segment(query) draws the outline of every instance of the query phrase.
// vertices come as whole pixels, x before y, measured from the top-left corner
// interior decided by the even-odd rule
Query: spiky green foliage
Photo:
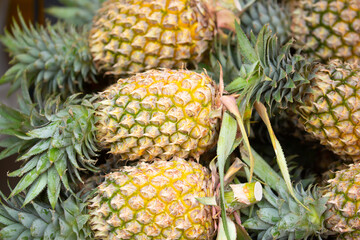
[[[77,25],[90,24],[96,12],[101,6],[101,4],[106,0],[58,0],[65,6],[57,7],[54,6],[47,9],[46,11],[51,15],[66,22]]]
[[[16,196],[5,202],[0,204],[0,226],[3,225],[3,227],[0,231],[0,239],[7,240],[26,240],[30,239],[37,240],[50,240],[54,239],[59,240],[79,240],[92,239],[92,232],[87,223],[90,217],[87,213],[87,208],[86,197],[81,198],[70,196],[64,201],[58,202],[53,210],[49,205],[36,201],[34,201],[25,207],[21,207],[24,205],[24,198],[20,196]],[[5,197],[1,194],[4,199]]]
[[[233,36],[229,35],[226,46],[223,44],[220,36],[217,36],[214,41],[212,49],[210,55],[210,64],[209,73],[213,79],[219,80],[220,72],[222,69],[224,83],[227,84],[231,83],[232,80],[237,78],[240,74],[240,70],[243,63],[239,48],[236,41]]]
[[[70,183],[81,181],[79,171],[85,170],[96,171],[94,165],[96,161],[92,159],[96,154],[97,149],[94,135],[95,125],[94,127],[95,120],[94,109],[90,99],[77,100],[76,95],[71,97],[63,104],[59,110],[50,102],[47,106],[47,110],[43,112],[36,112],[36,109],[31,108],[29,97],[20,104],[25,111],[12,109],[0,104],[0,110],[1,114],[0,121],[1,125],[0,130],[1,134],[9,135],[10,137],[2,141],[0,146],[7,148],[1,154],[1,158],[17,153],[21,154],[17,157],[17,161],[24,161],[24,166],[8,175],[12,177],[21,177],[21,179],[10,195],[12,197],[27,189],[27,193],[23,204],[26,205],[42,192],[46,188],[48,199],[52,207],[54,207],[59,197],[62,185],[67,190],[72,191]],[[38,117],[42,121],[37,121]]]
[[[299,55],[293,55],[290,53],[291,41],[281,46],[278,43],[276,35],[272,33],[268,27],[264,26],[256,39],[253,34],[250,41],[246,36],[239,24],[236,24],[237,47],[232,46],[230,41],[226,50],[218,46],[213,53],[213,69],[217,70],[214,60],[218,59],[224,70],[224,76],[228,77],[233,79],[224,79],[225,82],[233,81],[227,85],[226,90],[232,93],[236,92],[240,92],[239,100],[244,108],[248,105],[252,106],[254,102],[258,101],[268,105],[269,113],[276,109],[287,108],[291,102],[301,102],[301,98],[310,81],[313,65]]]
[[[321,235],[325,230],[323,221],[318,221],[318,214],[322,215],[326,209],[326,204],[327,199],[320,196],[319,195],[316,188],[304,190],[299,184],[295,192],[298,199],[306,206],[311,208],[312,212],[310,212],[295,202],[291,196],[286,192],[280,192],[278,196],[272,192],[269,187],[265,187],[264,200],[257,205],[257,209],[255,214],[244,222],[243,226],[248,229],[254,230],[258,232],[258,239],[266,240],[279,239],[306,239],[311,236],[316,235]]]
[[[288,239],[308,239],[313,236],[319,236],[329,231],[324,227],[325,212],[327,208],[326,205],[328,198],[321,195],[320,189],[316,187],[309,185],[306,191],[299,183],[295,188],[295,195],[307,209],[302,206],[291,197],[287,189],[284,181],[277,172],[272,169],[259,155],[254,152],[256,162],[254,171],[255,175],[267,184],[265,188],[263,200],[258,203],[255,209],[252,213],[248,209],[244,212],[246,216],[243,225],[246,228],[256,232],[259,240]]]
[[[281,44],[285,43],[289,40],[290,36],[290,26],[291,20],[290,11],[287,6],[288,5],[277,3],[277,0],[257,0],[241,14],[240,20],[241,26],[247,35],[250,36],[251,31],[257,36],[260,32],[264,25],[268,24],[271,30],[276,33],[279,40]],[[240,5],[245,5],[250,3],[254,0],[239,0]]]
[[[74,27],[60,22],[54,25],[46,24],[46,26],[35,26],[31,24],[27,25],[20,13],[20,23],[14,23],[11,32],[6,31],[4,35],[0,37],[0,41],[2,42],[12,58],[10,62],[11,67],[0,79],[0,84],[11,83],[10,93],[16,90],[20,87],[21,82],[26,79],[30,88],[34,88],[35,99],[41,103],[48,95],[60,93],[65,98],[71,94],[84,90],[84,84],[96,82],[96,69],[88,46],[87,37],[88,28],[84,27]]]

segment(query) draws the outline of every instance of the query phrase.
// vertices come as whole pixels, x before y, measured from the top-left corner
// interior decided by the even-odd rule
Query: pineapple
[[[350,62],[358,62],[360,58],[360,0],[302,0],[298,3],[298,7],[293,11],[293,22],[291,26],[293,35],[297,41],[297,45],[302,48],[312,57],[320,58],[324,62],[335,58]]]
[[[90,225],[97,239],[211,239],[215,232],[214,219],[217,215],[213,207],[200,203],[197,199],[214,197],[214,183],[208,170],[192,160],[188,161],[175,157],[170,161],[164,161],[158,160],[151,164],[142,162],[135,166],[128,166],[107,175],[104,182],[98,186],[97,195],[90,200]],[[227,191],[228,203],[241,202],[236,196],[239,191],[245,193],[241,197],[246,198],[246,192],[249,196],[247,206],[261,199],[261,186],[258,182],[245,185],[238,185],[237,190]],[[251,184],[252,188],[248,188]]]
[[[326,195],[329,199],[327,204],[328,208],[325,220],[327,228],[335,232],[346,233],[350,233],[355,231],[360,232],[360,164],[358,163],[356,164],[352,164],[347,168],[343,170],[336,172],[334,178],[329,180],[329,184]]]
[[[171,161],[157,161],[152,164],[141,163],[135,167],[124,167],[121,171],[112,173],[106,176],[105,182],[99,186],[97,196],[90,200],[90,225],[95,234],[96,239],[148,239],[152,238],[165,239],[209,239],[214,233],[214,226],[212,218],[211,207],[199,203],[195,198],[213,196],[213,188],[209,172],[199,164],[175,158]]]
[[[95,166],[97,157],[101,149],[110,149],[110,153],[121,156],[122,161],[141,159],[146,162],[157,158],[167,160],[175,156],[184,157],[192,156],[197,159],[216,144],[219,124],[219,95],[216,85],[206,74],[185,70],[169,70],[163,69],[140,73],[128,79],[122,79],[104,91],[93,96],[86,96],[82,99],[78,99],[76,94],[63,104],[57,105],[56,102],[49,101],[46,109],[38,112],[34,109],[25,87],[22,95],[27,98],[20,103],[21,111],[15,110],[0,104],[0,133],[10,135],[0,145],[7,148],[1,153],[0,159],[19,152],[19,160],[25,161],[24,167],[9,174],[9,176],[23,177],[12,192],[11,196],[17,195],[24,190],[29,189],[24,204],[29,203],[45,189],[50,203],[54,207],[60,194],[61,186],[74,193],[74,189],[68,182],[81,182],[80,173],[84,171],[98,171]]]
[[[145,160],[151,160],[156,157],[166,160],[174,156],[184,157],[191,156],[198,159],[201,154],[215,145],[218,132],[219,119],[215,113],[219,105],[219,98],[216,85],[207,75],[185,70],[152,70],[126,79],[121,79],[115,84],[111,86],[99,95],[99,107],[97,111],[98,119],[96,136],[102,148],[109,148],[112,154],[120,155],[125,160],[133,160],[141,158]]]
[[[172,1],[168,0],[161,1],[149,0],[145,1],[129,0],[109,0],[104,2],[103,6],[96,14],[89,37],[90,49],[99,71],[118,76],[118,75],[131,74],[157,67],[168,68],[179,68],[184,67],[191,63],[195,65],[203,58],[204,54],[209,48],[210,42],[213,37],[214,26],[213,21],[208,15],[203,1],[185,0],[176,0]]]
[[[323,236],[338,234],[338,239],[356,239],[351,237],[358,236],[360,226],[359,221],[360,217],[359,206],[360,192],[359,194],[360,184],[359,178],[360,168],[360,163],[354,164],[343,170],[336,172],[334,179],[329,180],[329,184],[326,189],[321,189],[316,186],[310,186],[305,191],[301,185],[296,185],[296,196],[308,209],[306,209],[293,199],[287,191],[286,183],[259,155],[254,152],[255,160],[255,175],[268,184],[265,188],[264,199],[256,205],[257,210],[252,216],[249,210],[244,209],[243,213],[248,216],[244,220],[244,227],[258,233],[258,239],[266,240],[279,239],[307,239],[314,235]],[[249,159],[246,157],[245,162],[249,163]]]
[[[310,89],[309,93],[305,94],[303,100],[305,103],[298,107],[298,111],[301,115],[301,119],[306,131],[310,132],[315,138],[319,139],[322,144],[327,146],[335,153],[345,159],[356,161],[360,161],[360,136],[358,132],[360,125],[360,118],[358,118],[358,113],[360,106],[356,103],[360,102],[360,98],[357,92],[360,86],[360,66],[356,64],[344,63],[339,60],[334,60],[326,65],[319,65],[315,76],[311,81]]]
[[[237,33],[239,41],[236,54],[229,46],[227,53],[218,49],[213,55],[214,60],[219,59],[225,70],[231,70],[231,73],[224,73],[224,75],[236,78],[226,86],[226,90],[232,93],[239,93],[239,100],[242,111],[248,106],[252,107],[254,103],[258,101],[267,105],[269,112],[273,114],[282,109],[294,110],[298,115],[305,129],[324,145],[345,160],[360,161],[358,129],[360,125],[357,115],[360,107],[357,103],[359,99],[357,92],[359,88],[360,74],[359,65],[335,60],[327,64],[318,64],[299,55],[290,55],[292,41],[278,48],[277,40],[265,26],[259,34],[257,41],[249,41],[238,25]],[[213,70],[217,72],[217,66],[213,59]],[[233,56],[243,54],[243,59]]]

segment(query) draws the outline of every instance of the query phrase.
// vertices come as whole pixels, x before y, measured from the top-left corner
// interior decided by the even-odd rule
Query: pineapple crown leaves
[[[242,57],[242,62],[237,62],[242,65],[236,66],[239,71],[239,75],[229,84],[227,85],[226,90],[230,92],[240,92],[239,99],[243,108],[248,104],[251,106],[257,101],[261,102],[268,105],[268,110],[271,114],[275,110],[287,108],[290,103],[301,102],[301,97],[304,94],[309,83],[310,76],[313,65],[308,62],[299,55],[292,56],[290,52],[292,41],[280,47],[276,37],[267,26],[263,27],[256,39],[253,34],[250,41],[246,36],[239,24],[236,23],[236,29],[238,48]]]
[[[12,66],[0,79],[0,84],[8,83],[12,84],[9,93],[16,91],[20,86],[23,79],[27,79],[29,87],[34,88],[34,93],[35,99],[40,103],[50,95],[60,93],[65,98],[69,95],[83,90],[84,84],[96,82],[96,76],[97,72],[93,62],[87,39],[88,28],[78,28],[59,22],[54,25],[47,24],[46,26],[35,26],[31,24],[28,27],[20,13],[19,14],[20,22],[13,25],[12,29],[12,33],[6,31],[4,35],[0,36],[0,40],[4,45],[12,58],[11,62]]]
[[[10,135],[10,140],[4,140],[1,145],[7,148],[2,157],[7,156],[15,152],[11,149],[17,140],[19,143],[18,152],[20,155],[17,160],[26,162],[21,168],[9,174],[12,177],[21,177],[21,179],[12,192],[10,198],[27,189],[26,197],[22,204],[26,205],[43,191],[47,186],[47,193],[50,204],[54,208],[60,193],[61,185],[71,192],[73,192],[69,182],[79,182],[81,179],[79,171],[98,171],[95,166],[96,161],[92,158],[97,156],[97,150],[95,135],[95,111],[92,102],[95,98],[85,97],[79,100],[76,95],[72,95],[58,110],[59,106],[52,106],[57,102],[48,100],[47,109],[43,114],[47,121],[41,125],[33,125],[32,122],[24,124],[30,128],[27,127],[24,132],[12,131],[5,133]],[[29,122],[31,117],[20,111],[13,110],[2,106],[0,110],[13,111],[19,115],[24,114],[24,119]],[[12,120],[11,115],[3,115],[2,117],[9,122]]]
[[[324,226],[324,214],[327,208],[326,206],[327,198],[319,196],[317,187],[310,187],[305,191],[299,183],[295,188],[296,197],[303,203],[311,209],[310,213],[296,202],[293,199],[286,191],[280,191],[277,196],[267,185],[265,188],[263,200],[257,204],[256,215],[249,218],[243,224],[245,228],[259,231],[259,239],[307,239],[312,236],[316,235],[319,236],[327,230]]]
[[[233,34],[230,33],[227,42],[225,49],[224,50],[224,45],[221,41],[221,36],[217,35],[214,40],[213,44],[213,48],[210,57],[210,68],[208,72],[215,81],[219,82],[220,70],[222,68],[223,75],[223,79],[225,84],[229,84],[232,79],[236,79],[240,74],[240,68],[242,65],[242,57],[238,45],[234,43],[233,38]]]
[[[259,231],[259,239],[306,239],[315,235],[320,236],[328,231],[324,226],[324,221],[327,208],[326,204],[328,200],[328,197],[321,195],[321,191],[318,187],[309,185],[305,191],[301,184],[297,184],[294,188],[295,197],[311,211],[309,211],[304,208],[289,194],[285,182],[276,171],[275,172],[264,159],[254,151],[255,161],[256,162],[254,172],[257,177],[266,183],[263,200],[257,204],[256,216],[250,216],[249,212],[243,212],[249,216],[244,223],[244,227],[254,230]],[[244,160],[248,162],[245,158]]]
[[[71,0],[60,0],[58,1],[64,5],[60,7],[56,6],[46,9],[46,12],[55,17],[63,21],[67,22],[71,24],[78,25],[80,26],[86,24],[91,24],[92,20],[95,15],[97,10],[101,7],[102,3],[106,0],[75,0],[77,1]]]
[[[53,209],[45,203],[34,201],[24,207],[24,198],[20,196],[13,197],[0,205],[0,226],[4,225],[0,231],[0,238],[5,240],[16,239],[42,239],[46,240],[55,239],[72,239],[77,240],[92,239],[92,232],[87,223],[90,217],[87,213],[87,201],[88,195],[80,198],[79,194],[76,196],[69,196],[66,200],[57,202],[55,208]],[[5,199],[4,195],[0,193],[3,198]]]
[[[0,141],[0,147],[4,148],[0,154],[0,160],[15,154],[23,153],[28,150],[31,146],[35,145],[37,141],[36,139],[30,140],[24,140],[21,138],[26,137],[26,133],[36,127],[41,126],[47,123],[46,117],[39,112],[36,105],[31,102],[29,94],[25,87],[22,87],[22,97],[18,99],[19,106],[19,110],[9,107],[3,104],[0,104],[0,134],[8,136]]]

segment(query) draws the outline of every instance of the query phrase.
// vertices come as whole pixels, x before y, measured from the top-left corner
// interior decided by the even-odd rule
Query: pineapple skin
[[[148,0],[144,1],[136,0],[107,0],[98,12],[94,19],[89,41],[91,52],[99,70],[109,74],[117,75],[131,74],[154,68],[180,68],[185,67],[190,63],[197,64],[202,59],[204,54],[210,47],[210,43],[213,39],[214,23],[207,13],[205,5],[202,1],[188,0]]]
[[[192,71],[184,70],[164,70],[151,70],[126,79],[121,79],[116,83],[100,94],[97,128],[97,139],[103,148],[110,148],[110,153],[121,156],[125,160],[133,160],[140,159],[150,161],[157,157],[166,161],[174,156],[185,158],[189,156],[198,159],[200,155],[214,146],[218,135],[219,118],[211,113],[217,109],[219,98],[215,83],[204,73],[200,74]]]
[[[214,226],[211,213],[211,207],[199,203],[195,198],[202,197],[208,197],[213,195],[213,187],[209,171],[198,163],[174,157],[171,161],[156,161],[151,164],[142,162],[134,167],[127,166],[119,171],[108,174],[104,182],[98,188],[97,195],[90,202],[90,225],[95,234],[96,239],[207,239],[211,239],[214,232]]]
[[[344,63],[339,60],[334,60],[326,65],[318,65],[308,90],[303,99],[304,104],[297,109],[301,117],[301,122],[306,130],[310,133],[324,145],[345,160],[360,161],[360,96],[358,93],[360,85],[360,66],[356,64]]]
[[[291,26],[292,33],[297,42],[298,47],[303,49],[310,57],[319,58],[326,63],[330,59],[338,58],[344,61],[355,62],[360,60],[360,0],[302,0],[297,3],[298,8],[294,9],[292,20],[293,22]]]
[[[335,178],[329,180],[329,185],[325,196],[329,197],[327,204],[328,208],[325,218],[326,227],[331,230],[338,233],[348,233],[347,235],[355,234],[356,230],[358,233],[360,229],[360,164],[359,163],[355,164],[352,164],[346,169],[336,172]]]

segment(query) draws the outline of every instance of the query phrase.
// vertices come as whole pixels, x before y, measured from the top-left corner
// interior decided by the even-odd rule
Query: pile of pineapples
[[[48,13],[56,17],[58,21],[41,26],[28,24],[21,18],[0,39],[11,56],[10,68],[0,79],[1,84],[10,83],[10,93],[20,93],[18,110],[0,103],[0,134],[8,136],[0,142],[0,160],[15,154],[22,167],[7,176],[20,178],[16,186],[11,186],[10,197],[1,193],[0,218],[0,239],[199,239],[360,239],[360,0],[75,0],[61,0],[64,6],[48,8]]]

